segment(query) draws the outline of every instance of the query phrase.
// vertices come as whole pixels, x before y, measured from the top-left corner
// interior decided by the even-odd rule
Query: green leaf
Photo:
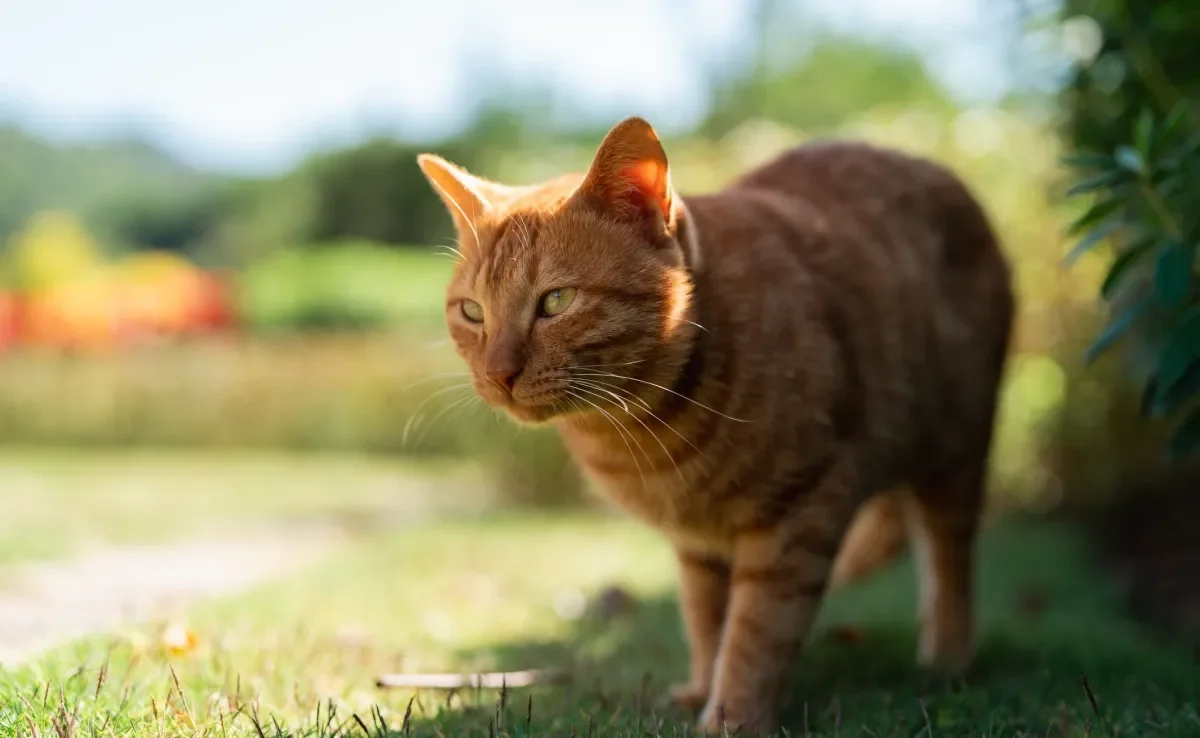
[[[1111,221],[1102,224],[1093,229],[1082,238],[1072,249],[1067,255],[1065,259],[1066,265],[1071,265],[1082,255],[1093,248],[1102,241],[1113,233],[1120,224]]]
[[[1107,188],[1120,182],[1126,178],[1126,173],[1122,170],[1110,170],[1085,179],[1075,184],[1067,190],[1066,195],[1069,198]]]
[[[1155,269],[1155,292],[1160,302],[1167,307],[1175,307],[1182,303],[1189,293],[1192,276],[1192,252],[1180,239],[1171,238],[1159,251]]]
[[[1200,358],[1200,306],[1193,306],[1183,313],[1168,334],[1163,346],[1155,372],[1155,377],[1158,388],[1156,392],[1154,406],[1159,407],[1167,396],[1185,376],[1196,358]]]
[[[1107,155],[1095,153],[1081,153],[1067,156],[1060,157],[1060,163],[1065,166],[1080,169],[1106,169],[1111,168],[1113,161],[1112,157]]]
[[[1170,458],[1175,461],[1181,460],[1200,449],[1200,408],[1190,412],[1184,421],[1174,431],[1169,441],[1167,450]]]
[[[1154,118],[1153,113],[1149,108],[1145,108],[1141,112],[1135,124],[1134,132],[1136,149],[1143,160],[1149,158],[1151,154],[1151,146],[1154,134]]]
[[[1101,288],[1101,295],[1106,299],[1112,298],[1122,279],[1136,263],[1152,250],[1158,238],[1157,234],[1145,234],[1120,252],[1115,258],[1110,266]]]
[[[1167,117],[1159,132],[1158,140],[1165,146],[1170,145],[1183,129],[1189,113],[1189,107],[1186,102],[1179,102],[1172,110]]]
[[[1139,411],[1142,416],[1149,416],[1157,414],[1155,406],[1159,384],[1155,376],[1150,376],[1144,384],[1140,398]]]
[[[1077,235],[1116,212],[1124,203],[1122,199],[1114,197],[1098,201],[1070,225],[1067,231],[1068,235]]]
[[[1117,147],[1114,158],[1118,165],[1127,170],[1139,174],[1144,172],[1146,168],[1144,159],[1137,149],[1127,145],[1122,145]]]
[[[1156,381],[1152,390],[1148,386],[1146,391],[1150,393],[1149,401],[1143,398],[1143,414],[1155,417],[1162,417],[1168,415],[1181,405],[1196,396],[1200,391],[1200,362],[1193,361],[1184,374],[1171,388],[1164,390]]]
[[[1148,299],[1144,298],[1122,311],[1117,312],[1095,340],[1087,349],[1085,353],[1085,364],[1091,364],[1126,333],[1146,311],[1150,303]]]

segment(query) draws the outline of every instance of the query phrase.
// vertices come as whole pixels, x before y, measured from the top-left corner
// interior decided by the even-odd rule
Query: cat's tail
[[[831,575],[830,586],[837,587],[860,580],[895,560],[903,551],[907,542],[907,533],[899,493],[881,493],[866,502],[858,511],[844,539],[835,561]]]

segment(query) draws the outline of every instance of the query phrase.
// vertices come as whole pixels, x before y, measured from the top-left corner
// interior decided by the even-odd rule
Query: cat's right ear
[[[500,186],[477,177],[434,154],[422,153],[417,156],[417,163],[443,202],[453,219],[460,236],[475,232],[475,223],[492,210]]]
[[[603,140],[579,189],[580,194],[618,220],[639,225],[655,240],[676,234],[678,211],[666,155],[656,132],[646,120],[636,116],[625,119],[613,127]]]

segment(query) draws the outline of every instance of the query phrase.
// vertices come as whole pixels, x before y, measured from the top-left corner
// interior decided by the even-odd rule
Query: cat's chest
[[[673,540],[693,548],[719,548],[727,537],[720,524],[722,516],[711,508],[712,498],[699,488],[702,470],[692,463],[680,463],[662,455],[632,452],[623,446],[618,449],[590,438],[567,436],[567,447],[589,481],[593,491],[603,499],[662,532]]]

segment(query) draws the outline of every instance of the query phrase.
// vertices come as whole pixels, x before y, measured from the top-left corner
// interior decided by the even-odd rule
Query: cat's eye
[[[576,292],[575,288],[569,287],[565,287],[552,290],[544,295],[541,300],[539,307],[540,314],[544,317],[552,317],[562,313],[571,305],[575,296]]]
[[[482,307],[478,302],[468,299],[464,299],[461,303],[461,310],[462,314],[468,321],[476,323],[482,323],[484,319],[484,315]]]

